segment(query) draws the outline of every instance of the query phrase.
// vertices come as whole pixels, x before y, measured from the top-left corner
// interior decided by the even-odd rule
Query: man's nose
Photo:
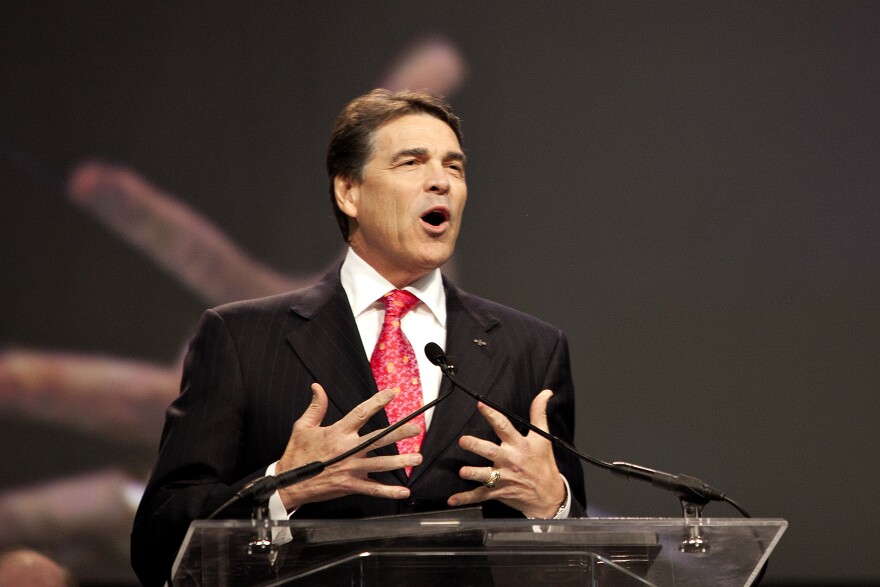
[[[449,179],[442,165],[434,166],[429,166],[429,172],[426,181],[425,190],[432,193],[445,194],[449,191],[450,185]]]

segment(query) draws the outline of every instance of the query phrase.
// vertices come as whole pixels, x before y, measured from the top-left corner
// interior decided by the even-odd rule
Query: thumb
[[[313,383],[311,387],[312,393],[312,398],[309,405],[303,414],[294,424],[294,430],[319,427],[325,416],[328,405],[328,399],[325,391],[321,385],[317,383]]]
[[[549,428],[547,414],[547,405],[553,394],[552,390],[546,389],[538,394],[531,403],[530,410],[530,422],[545,432],[549,432]]]

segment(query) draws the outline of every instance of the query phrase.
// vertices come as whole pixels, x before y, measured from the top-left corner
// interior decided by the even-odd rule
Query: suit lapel
[[[503,370],[506,359],[498,345],[494,345],[492,332],[499,324],[499,320],[490,313],[468,302],[467,295],[445,281],[447,297],[447,330],[446,353],[459,368],[458,378],[466,386],[476,392],[487,396],[491,395],[492,384]],[[436,407],[422,449],[423,463],[414,469],[410,482],[411,485],[451,443],[457,441],[467,423],[476,411],[476,401],[460,390],[456,390]],[[442,394],[453,385],[446,378],[440,388]]]
[[[330,401],[344,416],[378,391],[348,299],[339,279],[338,265],[315,286],[306,290],[304,295],[291,305],[291,312],[297,321],[297,326],[287,337],[293,349],[316,379],[324,387]],[[379,410],[361,430],[361,435],[389,426],[385,410]],[[374,450],[379,455],[398,455],[395,443]],[[402,468],[391,472],[400,484],[406,484],[407,478]]]
[[[378,391],[345,293],[339,280],[338,265],[317,284],[307,290],[289,308],[296,325],[287,338],[295,352],[318,383],[324,387],[330,402],[344,415]],[[361,431],[368,432],[388,425],[384,411],[379,411]]]

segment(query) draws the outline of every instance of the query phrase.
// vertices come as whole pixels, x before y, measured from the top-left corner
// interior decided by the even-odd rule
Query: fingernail
[[[412,454],[408,459],[407,464],[410,466],[414,466],[419,464],[422,462],[422,458],[421,454]]]
[[[395,494],[396,498],[400,499],[408,497],[409,493],[408,489],[402,488],[395,492]]]

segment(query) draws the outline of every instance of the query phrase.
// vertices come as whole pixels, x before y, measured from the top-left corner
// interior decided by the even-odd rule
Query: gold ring
[[[497,484],[501,477],[501,473],[500,470],[492,468],[490,476],[487,481],[484,482],[483,485],[488,488],[494,488]]]

